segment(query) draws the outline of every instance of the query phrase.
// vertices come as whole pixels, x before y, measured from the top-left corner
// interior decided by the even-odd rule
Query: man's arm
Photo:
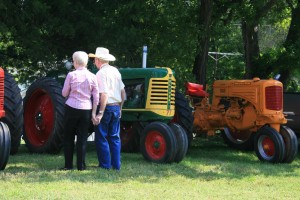
[[[100,96],[101,94],[100,107],[98,115],[100,114],[101,111],[102,113],[103,114],[106,107],[107,102],[108,98],[108,95],[105,93],[101,93]]]
[[[121,100],[122,98],[120,105],[120,109],[122,109],[124,102],[126,98],[126,93],[124,87],[121,91]]]
[[[120,105],[120,119],[122,115],[122,109],[124,102],[126,98],[126,93],[124,87],[121,91],[121,100],[122,98]]]

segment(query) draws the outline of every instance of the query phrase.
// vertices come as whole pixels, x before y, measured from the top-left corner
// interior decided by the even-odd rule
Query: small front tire
[[[284,157],[285,153],[285,146],[284,141],[281,135],[274,129],[272,127],[264,126],[264,127],[260,128],[255,137],[255,151],[257,156],[261,161],[265,161],[273,163],[278,163],[282,161]]]
[[[149,124],[143,129],[141,136],[140,144],[141,152],[145,159],[152,162],[159,163],[169,163],[173,161],[176,153],[177,149],[176,139],[172,130],[167,124],[160,122],[153,122]]]

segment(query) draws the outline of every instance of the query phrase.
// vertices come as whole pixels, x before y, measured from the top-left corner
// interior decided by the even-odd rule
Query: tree
[[[267,1],[261,1],[257,2],[249,1],[243,1],[241,5],[242,9],[239,10],[242,11],[238,14],[241,16],[242,24],[241,29],[242,27],[242,32],[244,44],[245,58],[246,69],[245,73],[244,78],[252,78],[256,76],[263,78],[265,78],[265,75],[260,73],[262,71],[260,66],[257,61],[260,55],[260,51],[258,43],[258,25],[262,20],[262,19],[270,10],[275,4],[277,0],[271,0]]]
[[[286,89],[287,91],[290,84],[291,77],[293,72],[300,69],[300,62],[299,58],[300,52],[300,0],[299,0],[294,4],[291,0],[287,0],[287,2],[290,8],[292,13],[291,16],[291,21],[290,26],[286,40],[283,46],[284,46],[284,50],[282,54],[278,60],[277,59],[277,64],[280,66],[279,73],[281,75],[280,80],[283,83],[285,91]]]
[[[203,0],[199,1],[201,2],[199,13],[199,30],[197,50],[197,55],[196,55],[193,69],[193,73],[196,77],[196,79],[199,83],[203,84],[203,85],[205,89],[206,83],[206,67],[208,60],[209,43],[210,37],[211,26],[212,22],[213,2],[212,0]]]

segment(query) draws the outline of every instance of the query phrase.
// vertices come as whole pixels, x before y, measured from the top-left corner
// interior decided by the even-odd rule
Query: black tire
[[[284,163],[291,163],[295,158],[297,154],[298,150],[298,139],[293,130],[286,126],[281,126],[280,129],[280,133],[283,138],[285,145],[285,153],[284,157],[282,161]]]
[[[252,151],[254,148],[254,137],[255,133],[253,133],[248,130],[236,132],[231,131],[228,127],[226,127],[221,131],[221,135],[224,140],[225,143],[230,147],[234,149],[246,151]]]
[[[121,151],[124,152],[130,153],[134,153],[139,151],[139,144],[140,144],[139,140],[140,136],[139,135],[142,130],[142,126],[137,122],[127,122],[121,121],[120,125],[120,129],[121,147]]]
[[[24,139],[27,146],[30,152],[37,153],[58,153],[62,147],[63,136],[64,130],[64,117],[65,101],[61,93],[62,91],[62,86],[54,79],[45,77],[47,78],[42,78],[34,82],[28,89],[25,96],[24,101]]]
[[[265,126],[261,128],[260,128],[258,132],[256,133],[255,138],[255,151],[258,158],[262,161],[267,161],[273,163],[278,163],[282,161],[284,157],[285,153],[285,145],[282,136],[274,129],[271,127]]]
[[[14,80],[13,76],[6,72],[5,71],[4,98],[4,103],[5,117],[1,120],[4,122],[8,125],[10,131],[11,137],[11,143],[10,154],[13,154],[12,155],[17,153],[20,145],[23,127],[23,111],[22,98],[20,93],[20,89],[17,84],[18,83]]]
[[[157,163],[171,163],[174,159],[177,149],[176,139],[172,130],[167,124],[160,122],[153,122],[149,124],[143,129],[141,136],[140,145],[140,150],[144,158],[149,161]]]
[[[182,128],[179,124],[175,123],[170,123],[169,125],[173,131],[175,135],[177,143],[177,151],[174,158],[174,162],[176,162],[178,163],[182,161],[186,154],[188,149],[188,141],[187,134],[185,132],[184,128]]]
[[[11,143],[11,135],[8,127],[5,123],[1,122],[0,123],[0,170],[4,170],[8,161],[10,153]]]
[[[176,91],[175,94],[175,114],[173,119],[171,121],[179,124],[185,129],[188,139],[188,145],[190,148],[193,138],[193,122],[194,120],[192,108],[190,106],[188,101],[183,94],[178,91]]]

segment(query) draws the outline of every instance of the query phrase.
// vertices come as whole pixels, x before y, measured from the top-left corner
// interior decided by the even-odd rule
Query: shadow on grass
[[[189,179],[197,179],[207,181],[221,179],[241,179],[253,176],[277,177],[298,176],[300,174],[295,172],[300,167],[299,154],[293,163],[289,164],[273,164],[259,161],[254,152],[245,152],[229,149],[220,138],[216,137],[212,139],[199,138],[189,150],[184,160],[180,163],[164,164],[157,164],[145,161],[140,153],[122,153],[122,167],[120,172],[97,168],[98,163],[94,143],[89,143],[87,153],[87,170],[81,172],[76,170],[68,171],[60,171],[59,168],[63,166],[64,158],[62,152],[56,155],[42,154],[29,154],[24,144],[22,145],[18,153],[10,158],[6,169],[0,173],[0,178],[8,180],[14,177],[22,175],[22,180],[30,182],[54,182],[60,180],[66,180],[84,182],[114,182],[139,181],[145,183],[152,183],[174,177]],[[74,156],[74,164],[76,161],[76,156]]]

